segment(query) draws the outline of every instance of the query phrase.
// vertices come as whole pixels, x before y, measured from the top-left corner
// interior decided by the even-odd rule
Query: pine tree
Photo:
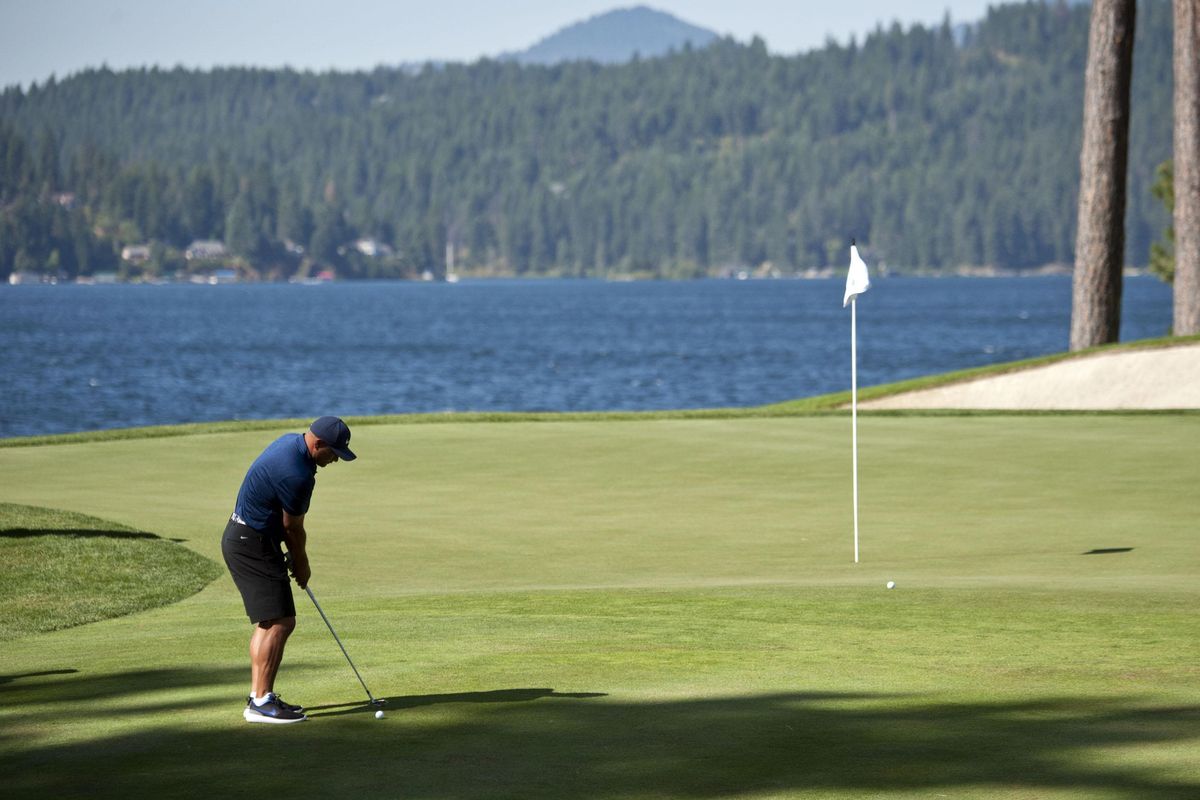
[[[1127,166],[1131,76],[1136,4],[1133,0],[1093,0],[1089,40],[1084,113],[1079,212],[1071,324],[1070,349],[1077,350],[1119,340],[1124,241],[1125,186]]]
[[[1175,247],[1174,296],[1174,334],[1179,335],[1200,334],[1200,0],[1174,0],[1174,68],[1175,84],[1174,107],[1174,179],[1173,184]]]

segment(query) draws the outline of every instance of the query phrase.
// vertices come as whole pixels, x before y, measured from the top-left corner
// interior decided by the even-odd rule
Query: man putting
[[[307,432],[286,434],[269,445],[251,465],[241,485],[233,512],[222,537],[222,553],[254,627],[250,640],[251,690],[243,716],[247,722],[282,723],[306,721],[303,707],[288,704],[273,690],[286,642],[296,625],[295,609],[283,547],[290,558],[291,573],[300,589],[306,587],[311,575],[306,546],[305,517],[315,484],[316,469],[341,460],[350,461],[357,457],[349,448],[350,429],[339,417],[324,416],[314,421]]]

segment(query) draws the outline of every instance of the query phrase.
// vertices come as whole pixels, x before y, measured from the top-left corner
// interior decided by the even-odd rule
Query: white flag
[[[870,284],[867,267],[859,255],[856,246],[852,244],[850,250],[850,264],[848,272],[843,305],[844,309],[857,295],[869,290]]]

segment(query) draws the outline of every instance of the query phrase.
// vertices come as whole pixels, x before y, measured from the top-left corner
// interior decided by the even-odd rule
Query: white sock
[[[253,704],[257,707],[261,707],[273,699],[273,692],[269,692],[260,698],[252,694],[251,696]]]

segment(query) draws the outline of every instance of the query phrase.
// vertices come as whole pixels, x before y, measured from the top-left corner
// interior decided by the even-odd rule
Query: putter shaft
[[[355,674],[367,695],[371,705],[381,705],[383,701],[376,700],[371,693],[365,682],[362,678],[329,620],[314,595],[310,588],[306,586],[305,590],[323,620],[330,631],[342,652]]]

